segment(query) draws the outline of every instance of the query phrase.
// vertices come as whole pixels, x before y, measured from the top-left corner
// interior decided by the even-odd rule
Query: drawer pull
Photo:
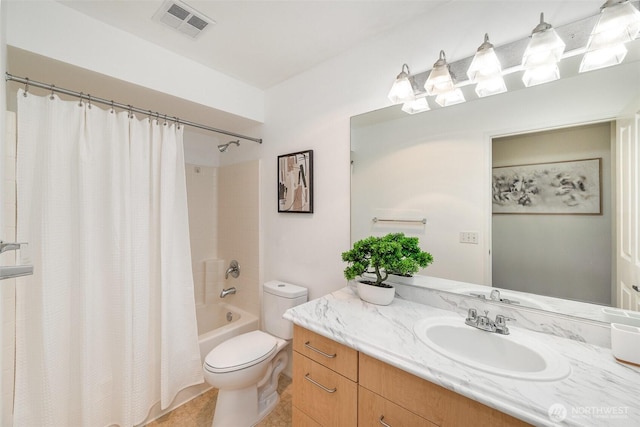
[[[320,354],[328,358],[334,358],[338,355],[336,354],[329,354],[322,351],[310,345],[310,341],[306,341],[304,345],[311,350]]]
[[[390,425],[385,422],[384,421],[384,415],[382,415],[379,419],[379,423],[385,427],[391,427]]]
[[[335,393],[337,390],[337,388],[330,389],[326,387],[314,380],[309,377],[310,374],[308,373],[303,377],[307,380],[313,384],[317,386],[325,391],[329,393]]]

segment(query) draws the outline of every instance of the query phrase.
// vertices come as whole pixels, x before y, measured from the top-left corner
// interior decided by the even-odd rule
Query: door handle
[[[633,285],[632,287],[636,292],[640,292],[640,287],[639,289],[638,285]]]

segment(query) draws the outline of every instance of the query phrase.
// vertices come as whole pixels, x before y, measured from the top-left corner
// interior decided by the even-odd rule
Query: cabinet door
[[[382,397],[360,386],[358,401],[358,427],[379,427],[383,426],[400,427],[436,427],[438,426],[421,417]]]
[[[352,427],[357,425],[357,384],[312,360],[294,351],[293,356],[293,405],[310,417],[322,426],[339,426]]]
[[[313,332],[296,325],[294,327],[294,338],[293,349],[299,353],[337,372],[353,381],[357,382],[358,368],[358,352],[353,349]]]
[[[443,427],[453,426],[496,427],[512,427],[529,426],[529,424],[440,386],[420,378],[380,361],[360,353],[359,370],[360,385],[393,402],[399,403],[405,408],[434,423]]]

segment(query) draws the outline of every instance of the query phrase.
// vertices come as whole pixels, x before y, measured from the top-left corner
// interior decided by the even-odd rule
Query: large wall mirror
[[[640,309],[640,295],[631,286],[640,283],[640,277],[625,278],[628,289],[618,289],[616,249],[627,244],[617,238],[620,219],[627,221],[616,209],[616,198],[629,189],[617,188],[616,179],[620,161],[626,162],[638,152],[616,153],[618,131],[627,119],[640,111],[640,39],[628,45],[630,51],[625,62],[617,66],[580,74],[576,72],[580,58],[563,59],[561,80],[409,116],[395,106],[353,117],[351,123],[352,180],[351,185],[351,240],[355,241],[367,236],[398,232],[419,237],[423,248],[433,254],[435,262],[419,275],[429,277],[423,283],[450,291],[490,297],[487,286],[492,286],[522,305],[602,321],[613,321],[629,312],[616,309]],[[580,202],[567,186],[585,187],[580,181],[585,164],[591,171],[589,182],[593,198],[597,189],[598,205],[581,212],[561,209],[528,214],[517,211],[517,206],[506,212],[496,212],[496,175],[512,166],[523,176],[528,168],[553,172],[559,191],[566,191],[565,206]],[[470,232],[473,243],[460,242]],[[518,180],[511,179],[509,185],[518,187]],[[510,79],[520,79],[517,72]]]

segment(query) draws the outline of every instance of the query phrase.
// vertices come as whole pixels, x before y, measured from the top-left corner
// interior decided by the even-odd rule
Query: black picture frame
[[[313,150],[307,150],[298,152],[281,155],[278,156],[277,161],[278,199],[278,212],[285,213],[313,213],[314,206],[313,201]]]

